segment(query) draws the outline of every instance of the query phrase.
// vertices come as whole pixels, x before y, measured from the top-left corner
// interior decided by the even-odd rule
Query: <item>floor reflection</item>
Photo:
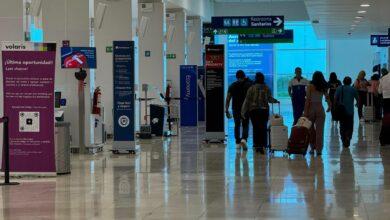
[[[22,178],[20,186],[0,188],[0,219],[257,219],[390,219],[390,148],[379,148],[378,138],[380,123],[366,124],[356,123],[351,149],[343,149],[340,142],[338,125],[328,119],[325,128],[325,149],[322,157],[300,156],[288,158],[279,152],[275,156],[254,154],[249,140],[249,149],[246,153],[236,149],[233,139],[232,126],[228,131],[229,139],[225,144],[207,145],[202,142],[204,135],[204,125],[197,128],[182,128],[178,137],[143,140],[138,143],[139,151],[137,155],[112,155],[108,150],[110,146],[106,147],[107,151],[97,155],[72,155],[72,174],[53,178]],[[292,123],[291,112],[283,112],[286,124]]]

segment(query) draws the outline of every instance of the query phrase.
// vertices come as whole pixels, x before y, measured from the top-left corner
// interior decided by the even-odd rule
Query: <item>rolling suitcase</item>
[[[270,145],[269,144],[270,152],[273,153],[276,151],[286,151],[288,142],[288,127],[284,125],[283,118],[280,113],[280,103],[279,106],[279,114],[275,114],[274,111],[273,104],[272,107],[272,111],[273,113],[270,120],[269,135],[270,135],[269,139]]]
[[[382,120],[382,125],[380,135],[380,142],[381,146],[383,146],[390,145],[390,114],[385,114]]]
[[[270,126],[283,126],[284,124],[284,120],[282,115],[281,114],[280,103],[278,103],[278,105],[279,113],[277,114],[275,113],[274,108],[274,104],[271,104],[272,110],[272,114],[270,118]]]
[[[364,107],[363,118],[364,116],[365,121],[370,122],[376,121],[375,120],[375,108],[373,104],[373,98],[374,98],[372,93],[367,93],[367,106]]]
[[[297,154],[306,155],[310,140],[310,131],[308,128],[300,126],[294,126],[291,131],[290,140],[289,138],[287,152],[289,155],[293,154]]]

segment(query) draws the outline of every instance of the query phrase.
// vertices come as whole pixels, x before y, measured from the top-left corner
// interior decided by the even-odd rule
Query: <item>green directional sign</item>
[[[214,32],[215,35],[219,35],[238,34],[280,34],[284,32],[284,29],[280,28],[234,28],[228,29],[230,28],[225,28],[223,29],[215,29]]]
[[[107,46],[106,49],[106,53],[112,53],[113,51],[113,47],[111,46]]]
[[[167,54],[166,57],[168,59],[176,59],[176,54]]]
[[[264,43],[293,43],[294,41],[294,34],[293,30],[285,30],[284,33],[280,34],[240,34],[238,39],[239,43],[245,44]]]

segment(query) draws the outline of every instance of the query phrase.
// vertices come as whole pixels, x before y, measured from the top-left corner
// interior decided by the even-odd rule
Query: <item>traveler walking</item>
[[[343,81],[344,85],[340,87],[336,90],[335,97],[335,106],[339,105],[343,106],[343,110],[342,117],[340,117],[340,136],[344,147],[346,148],[350,146],[350,142],[352,138],[354,123],[354,99],[357,103],[359,98],[357,90],[351,86],[353,80],[349,77],[345,77]]]
[[[381,98],[378,90],[379,86],[380,75],[378,74],[374,74],[369,82],[370,86],[368,88],[370,103],[373,103],[374,108],[375,118],[377,120],[381,120],[382,116]],[[372,98],[373,100],[370,99]]]
[[[334,101],[334,96],[336,91],[338,87],[342,85],[340,80],[338,80],[337,74],[334,72],[333,71],[330,75],[328,83],[329,89],[329,94],[330,100],[332,104],[333,107],[332,107],[331,111],[332,115],[332,120],[335,121],[334,118],[334,104],[333,106]]]
[[[386,69],[385,68],[382,72],[382,77],[379,84],[378,89],[379,95],[380,93],[383,97],[383,115],[390,114],[390,75]]]
[[[360,71],[356,80],[354,84],[354,88],[358,91],[359,97],[358,108],[358,112],[359,118],[361,122],[364,122],[363,113],[363,107],[367,105],[367,94],[369,83],[366,79],[365,80],[366,75],[365,71]]]
[[[316,71],[313,75],[312,80],[307,89],[307,97],[305,105],[304,116],[308,118],[314,124],[311,128],[310,137],[311,149],[310,153],[312,154],[316,151],[318,156],[322,155],[323,143],[324,142],[323,138],[325,118],[325,113],[324,108],[322,104],[323,96],[325,96],[328,106],[327,112],[330,112],[332,104],[331,104],[328,93],[328,85],[321,71]]]
[[[293,111],[294,120],[293,125],[295,125],[300,117],[302,116],[304,110],[306,95],[306,88],[309,83],[310,82],[306,79],[302,77],[302,69],[298,66],[295,70],[295,77],[289,82],[288,91],[292,101]]]
[[[235,125],[234,132],[236,147],[238,148],[242,147],[243,150],[247,150],[247,143],[249,124],[249,119],[241,119],[241,109],[245,99],[247,91],[252,85],[252,81],[247,78],[243,70],[238,70],[236,74],[237,81],[231,84],[228,90],[228,93],[226,98],[226,102],[225,111],[228,118],[232,118],[230,112],[229,113],[230,102],[232,99],[232,108],[234,121]],[[241,126],[242,128],[242,134],[241,131]]]
[[[264,155],[264,149],[267,145],[267,141],[268,137],[267,132],[267,128],[269,116],[269,103],[279,103],[279,101],[273,98],[271,92],[269,88],[265,83],[265,77],[261,72],[256,73],[255,84],[249,88],[242,109],[241,113],[243,118],[250,118],[253,128],[253,146],[256,151]]]

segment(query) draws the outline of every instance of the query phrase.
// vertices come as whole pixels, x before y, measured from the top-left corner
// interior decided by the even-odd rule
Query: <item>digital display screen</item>
[[[240,44],[238,35],[216,35],[216,44],[224,44],[226,49],[226,63],[228,82],[229,85],[235,81],[236,81],[236,74],[237,70],[243,70],[250,79],[254,80],[256,72],[262,72],[265,76],[267,86],[273,91],[274,79],[274,52],[272,44]]]
[[[95,69],[96,67],[96,48],[92,47],[62,47],[61,50],[61,67],[65,69],[81,68],[88,69]]]

